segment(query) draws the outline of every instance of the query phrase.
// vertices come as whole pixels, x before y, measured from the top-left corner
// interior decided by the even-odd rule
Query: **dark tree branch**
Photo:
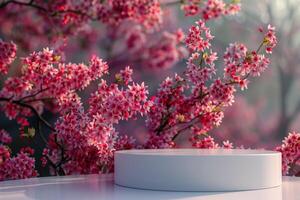
[[[95,17],[90,15],[86,13],[84,13],[79,10],[72,10],[72,9],[57,11],[52,11],[44,7],[37,4],[34,4],[34,0],[30,0],[30,1],[26,3],[27,2],[22,2],[14,0],[10,0],[0,4],[0,9],[5,7],[10,4],[15,4],[17,5],[31,7],[37,9],[37,10],[48,14],[48,15],[53,17],[54,16],[65,13],[71,13],[87,17],[92,20],[98,20],[98,17]]]
[[[5,2],[1,4],[0,5],[0,9],[5,7],[10,4],[14,4],[23,6],[27,6],[35,8],[43,12],[47,12],[49,11],[45,8],[36,4],[34,4],[34,0],[30,0],[30,1],[26,3],[27,2],[22,2],[14,0],[10,0]]]
[[[51,130],[55,132],[56,131],[51,125],[51,124],[46,121],[38,112],[32,105],[24,103],[24,102],[17,100],[13,100],[12,102],[10,98],[1,97],[3,98],[0,98],[0,101],[4,101],[13,103],[19,106],[24,107],[30,109],[39,120]]]
[[[18,100],[19,101],[24,101],[25,99],[32,98],[41,93],[47,90],[48,90],[48,88],[44,88],[44,89],[41,88],[40,90],[35,93],[32,94],[24,97]]]
[[[184,131],[193,127],[194,125],[194,123],[192,123],[184,127],[177,131],[177,133],[172,137],[172,141],[173,141]]]

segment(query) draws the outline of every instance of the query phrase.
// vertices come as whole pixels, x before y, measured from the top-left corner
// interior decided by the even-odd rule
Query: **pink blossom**
[[[6,132],[6,131],[2,129],[1,131],[0,129],[0,143],[7,144],[11,143],[12,141],[12,139],[8,132]]]
[[[204,85],[206,81],[207,81],[213,77],[214,74],[215,76],[216,71],[214,65],[215,65],[214,62],[217,58],[217,57],[215,52],[211,52],[210,54],[207,53],[201,57],[199,53],[193,53],[189,59],[187,65],[186,75],[189,81],[196,85],[201,86],[199,85]],[[200,67],[196,64],[200,62],[201,62],[202,58],[204,61],[204,63],[208,65],[207,67]]]
[[[184,38],[183,33],[179,30],[174,33],[164,32],[161,38],[158,40],[147,49],[145,51],[142,56],[143,60],[146,60],[145,65],[149,66],[150,68],[157,69],[164,69],[172,67],[174,64],[184,57],[185,57],[185,49],[181,47],[181,42],[182,42]]]
[[[9,157],[9,155],[6,150],[3,149],[3,146],[0,146],[0,181],[4,180],[15,179],[21,179],[33,177],[37,176],[37,172],[34,167],[35,167],[35,162],[34,158],[29,157],[29,155],[25,153],[19,153],[17,156],[13,157]],[[4,156],[3,158],[3,154],[4,152]]]
[[[189,35],[188,33],[185,43],[186,41],[186,44],[191,51],[198,51],[202,52],[210,47],[210,40],[214,39],[210,32],[209,28],[206,27],[204,22],[202,20],[198,20],[200,21],[196,22],[197,25],[196,26],[192,26],[189,30]]]
[[[111,50],[111,56],[110,54],[112,60],[111,64],[114,65],[127,64],[133,67],[136,66],[142,66],[154,70],[158,71],[158,70],[171,68],[183,58],[187,57],[187,52],[183,45],[184,39],[184,34],[182,30],[178,29],[175,31],[148,32],[139,24],[127,22],[123,22],[116,27],[109,27],[109,35],[110,39],[114,41],[118,45],[113,45]]]
[[[125,21],[130,21],[142,25],[144,29],[151,30],[157,29],[162,22],[162,9],[159,0],[119,0],[91,1],[79,0],[75,1],[71,0],[52,0],[46,1],[25,2],[21,4],[14,1],[2,5],[0,17],[0,26],[3,27],[4,35],[19,43],[25,50],[34,50],[44,45],[52,44],[61,48],[66,45],[72,36],[86,33],[93,29],[92,22],[114,27]],[[97,33],[96,38],[103,32]]]
[[[207,0],[206,6],[202,12],[202,14],[203,18],[207,20],[212,18],[216,18],[223,14],[225,12],[225,8],[226,4],[221,0]]]
[[[127,25],[125,28],[124,32],[125,35],[127,48],[131,51],[135,52],[139,50],[140,50],[141,46],[145,44],[146,42],[146,35],[143,31],[143,30],[142,26],[138,25],[136,25],[130,28]],[[123,31],[119,32],[122,33],[122,32]]]
[[[295,171],[300,164],[300,134],[296,132],[290,132],[287,137],[284,138],[282,145],[277,147],[276,150],[281,152],[282,154],[282,171],[284,175],[299,175],[299,171]]]
[[[221,0],[208,0],[204,1],[198,0],[187,0],[189,1],[185,1],[182,7],[184,11],[186,16],[193,16],[198,14],[202,14],[201,15],[204,20],[208,20],[212,19],[217,18],[223,15],[233,15],[240,11],[240,6],[239,1],[233,1],[230,3],[225,3],[225,1]]]
[[[192,138],[190,139],[194,147],[202,149],[232,149],[234,148],[233,143],[227,140],[222,142],[222,145],[218,144],[213,137],[209,136],[205,137],[201,139],[197,138],[199,135]]]
[[[162,21],[161,16],[162,12],[161,10],[159,1],[155,0],[148,1],[146,0],[108,0],[107,3],[101,4],[99,6],[97,16],[104,22],[112,23],[114,24],[118,23],[122,20],[127,19],[132,19],[137,21],[141,23],[147,27],[152,27],[156,25]]]
[[[186,16],[193,16],[199,13],[199,9],[200,10],[197,4],[188,4],[184,5],[181,7],[184,12]],[[199,0],[197,1],[200,2]]]
[[[116,150],[125,150],[132,149],[136,147],[136,140],[134,138],[127,135],[121,135],[123,136],[119,136],[116,142],[115,147]]]
[[[56,165],[61,163],[61,169],[53,169],[53,174],[59,174],[62,169],[65,174],[88,173],[104,173],[113,171],[113,159],[114,151],[118,149],[135,147],[134,140],[126,136],[119,137],[114,125],[121,120],[127,120],[131,118],[135,118],[139,115],[143,115],[150,111],[151,102],[147,100],[148,91],[144,83],[138,84],[132,81],[131,74],[132,70],[128,67],[119,73],[120,78],[128,84],[121,88],[120,85],[115,83],[109,84],[102,79],[97,90],[91,96],[89,100],[89,108],[85,110],[79,97],[76,93],[72,92],[61,96],[58,100],[61,115],[55,125],[56,132],[50,136],[47,149],[44,153],[43,163],[47,163],[46,158]]]
[[[94,56],[92,57],[88,66],[84,64],[75,64],[71,63],[65,64],[60,61],[60,56],[54,53],[52,50],[46,49],[40,52],[33,52],[30,56],[23,58],[22,68],[23,68],[21,77],[10,77],[5,81],[4,86],[0,92],[0,96],[5,97],[14,97],[10,100],[19,101],[25,99],[30,101],[30,105],[39,113],[43,112],[44,105],[43,101],[35,100],[46,96],[50,101],[56,98],[60,98],[71,90],[81,90],[88,86],[90,82],[99,78],[103,75],[107,73],[108,68],[107,64],[100,59]],[[26,121],[22,120],[22,116],[31,116],[32,114],[31,110],[26,107],[25,108],[17,104],[13,104],[8,101],[3,108],[7,116],[11,119],[19,118],[18,122],[22,125],[27,125]]]
[[[148,138],[147,139],[147,140],[143,147],[147,149],[154,149],[169,148],[173,148],[175,147],[175,143],[172,139],[172,138],[174,134],[164,134],[160,136],[155,134],[156,133],[150,133]]]
[[[16,49],[17,51],[16,45],[12,42],[8,43],[3,41],[0,39],[0,73],[7,74],[9,65],[13,62],[16,57]]]
[[[126,84],[124,85],[128,85],[131,81],[132,83],[132,75],[133,71],[128,65],[125,69],[120,71],[120,73],[116,74],[115,77],[117,82],[120,82]]]
[[[202,149],[212,149],[219,148],[219,145],[216,143],[215,143],[214,139],[210,136],[208,136],[201,140],[197,139],[194,141],[192,138],[191,142],[192,142],[194,147]]]
[[[222,148],[228,149],[232,149],[233,148],[233,144],[227,140],[228,141],[223,141],[223,147]]]
[[[24,147],[22,148],[21,148],[20,152],[28,155],[33,156],[34,152],[34,151],[35,150],[30,147]]]
[[[11,154],[10,155],[10,150],[5,146],[4,145],[0,145],[0,166],[3,165],[4,162],[8,159],[9,159]]]
[[[268,26],[268,30],[266,34],[265,35],[264,42],[266,45],[266,52],[268,53],[272,53],[273,48],[277,45],[277,39],[275,35],[275,27],[274,27],[269,24]]]
[[[264,41],[257,51],[253,51],[249,52],[245,45],[236,43],[230,44],[225,53],[224,57],[225,67],[224,72],[224,76],[233,82],[238,83],[242,89],[246,89],[249,82],[247,79],[250,76],[257,77],[255,76],[260,76],[261,73],[265,71],[270,63],[270,60],[263,54],[259,54],[259,52],[264,43]],[[268,54],[267,50],[266,51]]]
[[[235,91],[234,87],[231,85],[226,85],[226,83],[224,83],[219,79],[217,79],[213,84],[211,87],[211,91],[210,92],[212,100],[212,101],[216,101],[217,105],[218,103],[222,103],[224,105],[230,105],[234,102],[234,98],[233,94]]]

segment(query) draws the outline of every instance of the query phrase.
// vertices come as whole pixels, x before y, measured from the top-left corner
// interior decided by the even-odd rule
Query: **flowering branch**
[[[269,63],[269,59],[259,52],[264,48],[266,53],[271,53],[277,42],[275,35],[274,28],[270,26],[265,34],[263,39],[256,51],[248,51],[246,47],[242,44],[231,44],[224,54],[225,67],[223,79],[219,78],[213,79],[216,72],[214,66],[214,62],[217,58],[217,54],[210,50],[210,41],[213,37],[203,21],[199,20],[196,25],[191,27],[185,41],[187,46],[191,52],[194,52],[188,60],[186,70],[182,77],[175,75],[174,79],[167,78],[161,85],[155,100],[155,104],[151,109],[150,114],[147,120],[147,124],[150,129],[151,133],[145,147],[150,148],[172,147],[175,145],[174,141],[179,134],[189,129],[194,133],[191,141],[196,144],[199,135],[205,134],[215,126],[219,125],[223,117],[223,108],[232,104],[234,100],[235,85],[242,89],[247,88],[248,80],[249,76],[259,76],[267,67]],[[190,87],[191,91],[187,91]]]
[[[48,10],[38,5],[34,4],[34,0],[30,0],[30,1],[26,3],[27,2],[22,2],[14,0],[7,0],[9,1],[4,1],[4,2],[0,4],[0,8],[3,8],[10,4],[14,4],[18,5],[27,6],[35,8],[44,12],[48,12]]]
[[[48,127],[51,131],[56,132],[55,128],[51,126],[51,124],[44,119],[38,112],[34,107],[29,104],[24,103],[22,100],[26,99],[25,96],[23,99],[11,101],[11,99],[5,98],[0,98],[0,101],[5,101],[10,102],[22,107],[29,108],[35,115],[38,119],[37,132],[39,133],[43,140],[46,144],[48,143],[46,139],[44,137],[41,131],[41,129],[40,122],[41,122]],[[62,153],[62,157],[61,161],[58,165],[54,164],[48,156],[46,156],[47,159],[51,166],[57,171],[58,175],[65,175],[65,173],[62,167],[60,166],[64,163],[68,161],[67,160],[64,156],[64,149],[56,140],[56,144],[59,146]],[[36,96],[34,95],[30,95],[30,97]],[[38,94],[37,92],[36,94]],[[27,97],[29,97],[28,95]]]
[[[34,0],[30,0],[30,1],[26,3],[27,2],[22,2],[14,0],[10,0],[6,1],[1,4],[0,5],[0,9],[5,7],[10,4],[14,4],[24,6],[31,7],[36,9],[49,15],[50,16],[54,16],[65,13],[71,13],[83,16],[83,17],[87,17],[91,20],[95,21],[99,19],[98,18],[91,16],[86,13],[82,12],[79,10],[73,10],[69,9],[63,10],[57,10],[53,11],[43,7],[37,4],[34,4]]]
[[[47,126],[50,130],[55,131],[55,129],[42,117],[34,107],[29,104],[25,103],[21,100],[13,100],[13,102],[10,98],[6,98],[2,97],[1,99],[0,97],[0,101],[3,101],[10,102],[17,105],[25,108],[29,108],[42,123]]]

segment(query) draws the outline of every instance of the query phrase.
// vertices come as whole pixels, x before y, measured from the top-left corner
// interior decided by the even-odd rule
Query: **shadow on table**
[[[258,190],[245,191],[225,192],[176,192],[160,191],[144,190],[128,188],[120,186],[114,186],[114,199],[135,200],[141,200],[139,199],[148,200],[152,200],[156,199],[163,200],[173,200],[177,199],[188,200],[230,200],[271,200],[282,200],[282,187],[277,187],[268,189]]]

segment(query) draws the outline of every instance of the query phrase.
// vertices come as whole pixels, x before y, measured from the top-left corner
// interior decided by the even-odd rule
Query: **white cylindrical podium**
[[[156,190],[179,191],[226,191],[249,190],[260,189],[274,187],[281,185],[281,153],[272,151],[258,150],[230,149],[151,149],[147,150],[131,150],[117,151],[115,154],[115,183],[118,185],[135,188]]]

